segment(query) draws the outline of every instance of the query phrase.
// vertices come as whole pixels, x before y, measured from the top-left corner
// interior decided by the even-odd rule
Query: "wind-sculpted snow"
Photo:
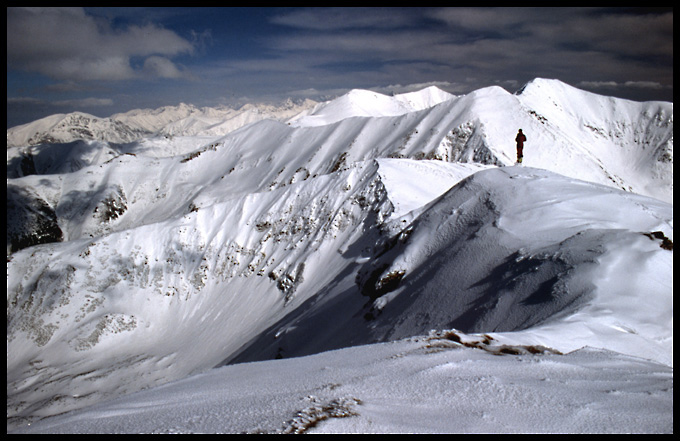
[[[122,144],[99,141],[8,148],[7,375],[8,427],[178,379],[225,363],[305,355],[338,348],[427,334],[433,329],[488,334],[499,347],[544,347],[562,354],[589,345],[672,365],[672,206],[662,200],[672,200],[672,103],[631,103],[592,97],[539,80],[515,96],[493,86],[459,98],[437,92],[389,97],[356,91],[289,123],[266,119],[216,137],[154,137]],[[348,394],[300,408],[305,419],[298,427],[355,410]],[[527,133],[526,167],[506,167],[514,162],[514,135],[519,126]],[[601,108],[577,115],[572,103]],[[624,167],[621,155],[636,161],[633,168]]]

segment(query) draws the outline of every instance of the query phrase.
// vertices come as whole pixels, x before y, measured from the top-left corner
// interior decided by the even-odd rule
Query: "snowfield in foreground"
[[[513,95],[493,86],[459,98],[435,89],[393,97],[357,90],[283,123],[266,119],[219,136],[181,136],[181,126],[196,127],[189,119],[172,126],[176,136],[148,138],[124,144],[93,140],[8,148],[7,159],[7,403],[8,431],[41,432],[672,432],[673,306],[672,103],[637,103],[589,94],[558,82],[538,79]],[[514,166],[514,134],[519,126],[528,134],[524,167]]]
[[[454,341],[457,335],[464,342],[481,342],[483,337],[450,332],[416,339],[354,347],[305,357],[231,365],[75,412],[50,418],[21,429],[17,433],[673,433],[673,370],[668,366],[611,352],[587,348],[565,355],[546,353],[532,354],[522,347],[505,346],[500,355],[493,354],[495,343],[487,344],[487,350],[465,347]]]

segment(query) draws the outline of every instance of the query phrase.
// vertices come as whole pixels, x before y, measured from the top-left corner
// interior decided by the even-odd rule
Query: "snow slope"
[[[356,281],[364,298],[350,308],[352,287],[344,285],[322,292],[308,308],[300,308],[250,345],[237,361],[272,358],[279,353],[289,356],[307,355],[326,349],[425,334],[431,329],[455,328],[465,332],[531,331],[515,334],[516,341],[545,346],[568,352],[590,344],[672,365],[672,253],[642,233],[660,230],[672,238],[672,207],[662,202],[567,178],[539,169],[512,167],[477,172],[428,205],[414,220],[412,213],[390,221],[383,228],[394,232],[374,245],[369,261],[356,270]],[[391,186],[399,188],[401,180],[414,177],[412,163],[389,159],[401,167],[401,176],[385,183],[389,198]],[[331,319],[337,332],[327,332]]]
[[[305,357],[229,365],[160,387],[143,391],[78,411],[46,419],[20,429],[17,433],[612,433],[673,433],[673,368],[637,358],[588,348],[566,355],[544,354],[514,354],[496,355],[483,350],[467,348],[443,336],[434,335],[416,339],[348,348]],[[460,334],[468,341],[476,338]]]
[[[218,137],[150,138],[126,144],[87,142],[8,150],[8,257],[7,332],[8,428],[182,378],[228,362],[299,356],[352,346],[427,334],[431,330],[456,328],[465,333],[487,333],[500,345],[541,345],[563,353],[589,346],[650,360],[641,371],[656,371],[655,363],[672,366],[672,251],[661,248],[663,236],[672,241],[672,185],[672,103],[615,103],[587,120],[590,125],[622,120],[627,108],[626,128],[619,137],[595,136],[570,112],[547,113],[535,97],[531,109],[521,101],[537,88],[548,88],[550,100],[600,105],[600,100],[552,81],[536,80],[516,96],[493,87],[462,97],[447,97],[431,89],[404,97],[376,97],[371,93],[353,92],[288,124],[265,119]],[[531,141],[543,146],[532,155],[525,149],[526,167],[497,167],[513,163],[512,140],[519,122]],[[639,169],[610,172],[622,147],[641,157]],[[645,189],[646,178],[656,183],[655,199],[619,189]],[[616,366],[626,358],[597,351],[594,357]],[[235,423],[225,431],[256,430],[252,425]],[[582,134],[562,141],[557,135],[579,128]],[[670,165],[647,152],[670,152]],[[666,431],[669,425],[662,421],[648,431]],[[591,428],[607,425],[604,411]],[[631,395],[626,392],[620,403],[628,405]],[[644,387],[658,387],[643,379]]]
[[[591,160],[600,168],[606,170],[607,179],[620,188],[672,202],[673,124],[673,103],[655,102],[641,103],[598,95],[578,89],[556,80],[537,79],[525,86],[517,95],[523,107],[549,130],[537,132],[537,148],[549,148],[554,160],[563,161],[558,152],[566,151],[561,146],[569,143],[582,145],[578,153]],[[551,127],[551,121],[559,121],[560,132],[554,134]]]

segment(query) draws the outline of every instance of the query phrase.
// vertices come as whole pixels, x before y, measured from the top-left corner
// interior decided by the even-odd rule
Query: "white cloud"
[[[37,98],[31,97],[8,97],[7,100],[7,104],[10,105],[17,105],[15,104],[22,105],[27,105],[25,104],[32,105],[42,104],[45,102]]]
[[[535,15],[536,11],[531,11],[524,8],[486,8],[457,7],[453,8],[439,8],[426,11],[427,15],[434,19],[445,23],[455,29],[462,29],[487,32],[492,31],[496,32],[517,30],[525,23],[529,21],[526,15]]]
[[[7,8],[7,69],[18,69],[35,72],[57,79],[71,81],[96,80],[119,80],[135,78],[145,74],[171,75],[168,57],[193,52],[194,45],[174,32],[152,24],[141,26],[129,26],[123,29],[113,29],[108,21],[87,15],[82,8]],[[136,70],[131,63],[132,56],[146,58],[163,56],[167,61],[160,67],[157,58],[149,62],[157,68]]]
[[[665,87],[660,84],[660,83],[652,81],[628,81],[624,83],[626,87],[640,88],[647,89],[661,89]]]
[[[91,97],[80,99],[49,101],[31,97],[14,97],[10,98],[7,98],[7,105],[28,105],[45,107],[48,106],[83,107],[100,107],[111,106],[115,103],[112,99],[106,98],[99,98]]]
[[[649,89],[653,89],[657,90],[662,89],[665,87],[658,82],[652,81],[627,81],[622,83],[614,81],[583,81],[578,83],[578,87],[581,87],[593,89],[613,89],[628,88]]]
[[[578,88],[579,87],[598,89],[599,88],[615,88],[620,86],[618,82],[612,81],[582,81],[577,84]]]
[[[182,71],[171,61],[168,58],[154,55],[147,58],[144,62],[143,71],[157,77],[164,78],[191,78],[191,76]]]
[[[50,104],[55,106],[82,107],[97,107],[110,106],[114,103],[112,99],[104,98],[98,98],[90,97],[90,98],[67,100],[63,100],[51,102]]]
[[[346,29],[377,29],[394,28],[411,25],[414,11],[386,8],[367,8],[334,7],[330,8],[309,8],[290,12],[278,15],[270,19],[271,23],[302,29],[320,30],[324,31]]]

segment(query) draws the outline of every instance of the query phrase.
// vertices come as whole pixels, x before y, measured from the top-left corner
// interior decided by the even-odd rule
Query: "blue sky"
[[[7,122],[8,128],[56,113],[82,111],[102,117],[137,108],[152,108],[184,102],[200,106],[237,105],[248,101],[276,102],[289,98],[329,99],[356,87],[396,94],[432,85],[458,95],[495,84],[513,92],[535,77],[554,78],[593,92],[637,100],[673,100],[673,8],[166,8],[7,8]]]

